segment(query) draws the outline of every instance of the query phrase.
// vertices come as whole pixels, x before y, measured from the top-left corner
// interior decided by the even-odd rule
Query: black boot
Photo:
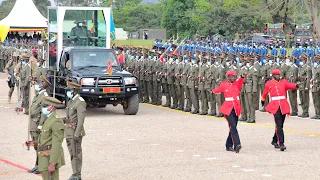
[[[242,117],[238,120],[243,122],[247,121],[247,118],[246,117]]]
[[[277,142],[272,141],[271,144],[272,145],[275,147],[273,148],[277,148],[275,149],[280,148]]]
[[[241,148],[242,148],[240,144],[235,147],[235,152],[238,153],[239,153]]]
[[[253,120],[247,120],[247,123],[255,123],[257,121]]]
[[[191,112],[191,109],[186,108],[185,110],[184,108],[184,112]]]
[[[286,150],[286,146],[285,145],[281,145],[280,147],[280,151],[282,151]]]
[[[235,151],[234,148],[230,147],[226,147],[226,151],[229,151],[234,152]]]

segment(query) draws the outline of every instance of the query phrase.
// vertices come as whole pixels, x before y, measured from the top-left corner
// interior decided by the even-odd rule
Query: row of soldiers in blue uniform
[[[169,42],[165,44],[156,44],[152,50],[145,48],[132,47],[126,48],[126,67],[130,72],[135,74],[139,78],[140,94],[140,101],[157,105],[161,105],[175,109],[202,115],[210,115],[220,117],[224,116],[218,111],[224,100],[221,94],[216,95],[211,93],[211,89],[218,87],[221,82],[226,79],[225,74],[228,70],[232,69],[237,71],[239,75],[247,74],[245,83],[239,98],[244,108],[240,120],[250,123],[256,123],[255,111],[259,109],[259,98],[264,88],[265,82],[271,79],[271,71],[275,69],[280,69],[282,73],[280,78],[287,79],[289,82],[301,84],[301,89],[289,91],[288,95],[292,109],[291,116],[298,116],[298,96],[303,110],[299,117],[305,118],[309,117],[309,92],[312,91],[314,106],[316,115],[311,119],[320,119],[320,69],[319,64],[320,56],[318,47],[314,48],[311,54],[311,47],[304,48],[300,47],[294,48],[291,57],[287,56],[287,50],[281,46],[279,50],[273,46],[268,48],[264,45],[254,46],[239,43],[233,44],[229,43],[209,44],[198,42],[199,45],[186,41],[184,45],[177,46]],[[166,102],[162,104],[162,92],[166,97]],[[262,107],[261,111],[265,111]]]

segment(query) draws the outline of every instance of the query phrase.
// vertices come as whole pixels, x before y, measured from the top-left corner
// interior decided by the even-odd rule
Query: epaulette
[[[57,115],[55,115],[55,118],[61,118]]]
[[[81,97],[79,97],[80,102],[81,101],[86,101]]]

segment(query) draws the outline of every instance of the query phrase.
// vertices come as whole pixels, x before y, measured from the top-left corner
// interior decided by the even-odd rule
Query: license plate
[[[107,88],[103,88],[103,93],[120,93],[121,91],[120,87],[105,87]]]

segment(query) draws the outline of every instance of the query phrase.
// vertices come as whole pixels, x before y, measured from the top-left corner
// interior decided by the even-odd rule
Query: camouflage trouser
[[[11,97],[12,97],[12,95],[14,91],[14,87],[12,87],[9,89],[8,96]]]
[[[66,141],[69,152],[71,158],[71,162],[73,174],[73,176],[81,176],[82,162],[82,149],[81,145],[82,141],[82,137],[79,137],[79,141],[77,143],[77,154],[75,154],[75,142],[73,138],[67,138]],[[74,158],[77,157],[77,160]],[[76,163],[77,165],[77,170],[76,167]]]
[[[55,170],[51,175],[51,180],[59,180],[59,170],[57,167]],[[46,169],[46,171],[42,171],[41,173],[42,177],[43,180],[49,180],[50,178],[49,177],[49,173]]]

